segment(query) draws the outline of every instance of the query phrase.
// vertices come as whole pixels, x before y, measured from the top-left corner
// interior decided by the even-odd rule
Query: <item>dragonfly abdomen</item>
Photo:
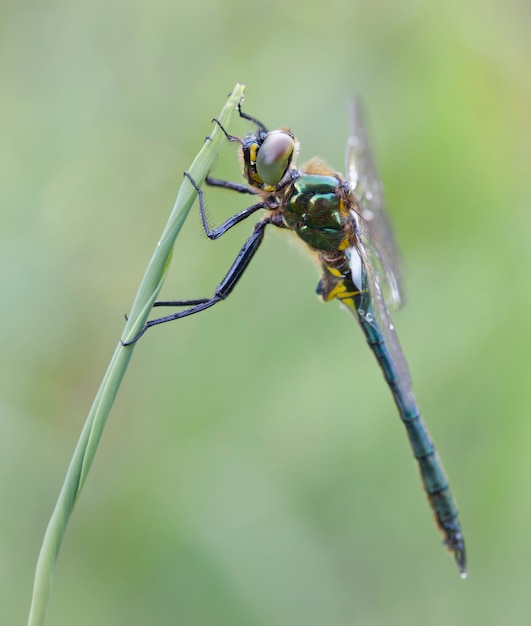
[[[397,367],[390,355],[377,324],[369,312],[358,309],[355,304],[357,296],[352,305],[344,301],[349,308],[357,312],[358,319],[366,337],[368,343],[376,357],[390,388],[409,439],[416,460],[418,464],[423,484],[438,527],[443,535],[446,546],[453,552],[462,577],[466,577],[465,549],[463,537],[458,515],[457,507],[449,488],[449,483],[431,438],[423,420],[413,394],[407,385],[402,385]]]

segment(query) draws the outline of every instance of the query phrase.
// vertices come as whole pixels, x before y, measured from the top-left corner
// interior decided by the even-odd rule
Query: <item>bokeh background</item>
[[[373,145],[406,268],[408,303],[394,318],[410,364],[416,392],[458,498],[469,554],[470,577],[462,581],[433,524],[403,430],[379,370],[353,319],[334,304],[320,304],[314,294],[319,273],[286,233],[270,231],[257,258],[229,300],[208,312],[149,332],[136,350],[85,489],[75,511],[57,564],[49,625],[246,625],[529,625],[531,618],[531,416],[530,379],[531,147],[530,6],[526,0],[421,2],[403,1],[259,2],[255,0],[135,3],[120,1],[22,3],[5,0],[0,6],[0,105],[1,213],[0,624],[25,624],[38,549],[79,432],[121,331],[123,321],[187,168],[236,81],[247,84],[246,109],[271,127],[290,126],[301,141],[301,161],[318,153],[342,171],[349,96],[359,94],[365,103]],[[210,294],[250,231],[246,223],[213,244],[204,235],[195,209],[182,232],[162,297],[191,298]],[[242,199],[220,190],[207,194],[211,222],[218,223],[243,206]],[[227,145],[216,172],[238,180],[237,150]],[[248,126],[235,120],[232,131],[243,134]]]

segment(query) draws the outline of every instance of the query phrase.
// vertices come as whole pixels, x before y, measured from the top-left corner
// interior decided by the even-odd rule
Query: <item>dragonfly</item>
[[[317,259],[322,271],[316,292],[324,302],[337,300],[355,317],[382,371],[405,428],[437,526],[442,534],[445,545],[454,556],[462,579],[467,575],[465,545],[457,508],[446,475],[413,394],[409,369],[389,313],[403,302],[402,280],[398,254],[384,205],[383,189],[374,164],[359,103],[352,103],[350,132],[347,147],[346,177],[337,173],[316,156],[299,169],[293,163],[299,144],[288,128],[269,131],[262,122],[242,110],[240,101],[238,108],[239,116],[254,125],[256,129],[242,138],[230,134],[217,122],[229,142],[239,144],[245,184],[207,177],[207,185],[254,196],[257,202],[232,216],[216,228],[211,229],[206,216],[203,191],[188,173],[184,172],[198,194],[200,214],[205,232],[212,241],[219,238],[230,229],[260,211],[265,211],[211,297],[191,300],[157,301],[153,306],[183,308],[165,316],[150,320],[130,343],[134,342],[150,327],[201,312],[226,299],[231,293],[262,243],[265,230],[269,225],[290,231],[303,241]]]

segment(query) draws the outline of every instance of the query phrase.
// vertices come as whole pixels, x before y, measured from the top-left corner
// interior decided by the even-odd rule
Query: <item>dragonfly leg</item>
[[[228,141],[234,143],[238,143],[241,145],[243,144],[242,139],[234,135],[229,134],[218,119],[213,117],[212,122],[216,123],[223,133]]]
[[[156,302],[153,306],[190,306],[184,310],[172,314],[148,321],[144,327],[131,341],[121,343],[125,346],[136,342],[150,327],[192,315],[211,307],[229,296],[263,241],[264,233],[266,226],[274,221],[271,217],[266,217],[255,225],[253,232],[244,244],[225,276],[216,288],[212,298],[176,301],[164,301]]]
[[[227,189],[241,193],[253,194],[257,194],[256,190],[246,185],[234,182],[223,180],[217,179],[207,176],[205,182],[210,186],[219,187]]]
[[[247,218],[257,211],[266,207],[265,202],[260,202],[249,207],[232,216],[217,228],[212,230],[208,224],[204,205],[203,192],[188,172],[184,173],[196,190],[198,194],[200,213],[204,229],[206,234],[211,240],[215,240],[221,236],[234,226]]]
[[[255,124],[261,133],[267,134],[268,131],[265,125],[256,118],[247,114],[242,111],[241,106],[241,102],[239,102],[237,106],[238,112],[240,117],[251,122]],[[213,118],[212,121],[216,123],[222,131],[229,142],[236,142],[242,144],[242,139],[236,136],[229,134],[217,118]]]
[[[243,112],[241,108],[241,101],[240,101],[237,106],[239,114],[240,117],[249,121],[250,121],[256,125],[260,131],[266,134],[268,133],[268,131],[264,124],[258,120],[258,119]]]

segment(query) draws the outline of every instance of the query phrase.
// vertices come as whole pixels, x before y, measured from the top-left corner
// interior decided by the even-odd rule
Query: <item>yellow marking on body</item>
[[[357,310],[353,299],[351,298],[340,298],[340,301],[347,307],[357,314]]]
[[[257,143],[253,143],[250,148],[249,153],[249,157],[252,164],[255,165],[258,147]]]
[[[338,247],[338,249],[339,251],[343,251],[350,247],[350,241],[348,236],[345,236],[345,237],[340,243]]]
[[[340,212],[344,214],[344,215],[348,215],[349,213],[349,212],[345,205],[344,199],[341,197],[339,202],[339,206]]]
[[[344,198],[340,197],[339,202],[339,210],[342,215],[347,216],[349,215],[349,211],[345,203]],[[343,251],[349,247],[350,247],[351,243],[347,234],[338,247],[338,251]]]
[[[328,292],[324,299],[326,303],[336,298],[343,302],[348,299],[351,299],[360,292],[356,291],[348,290],[344,280],[339,280],[336,284],[333,289]]]

